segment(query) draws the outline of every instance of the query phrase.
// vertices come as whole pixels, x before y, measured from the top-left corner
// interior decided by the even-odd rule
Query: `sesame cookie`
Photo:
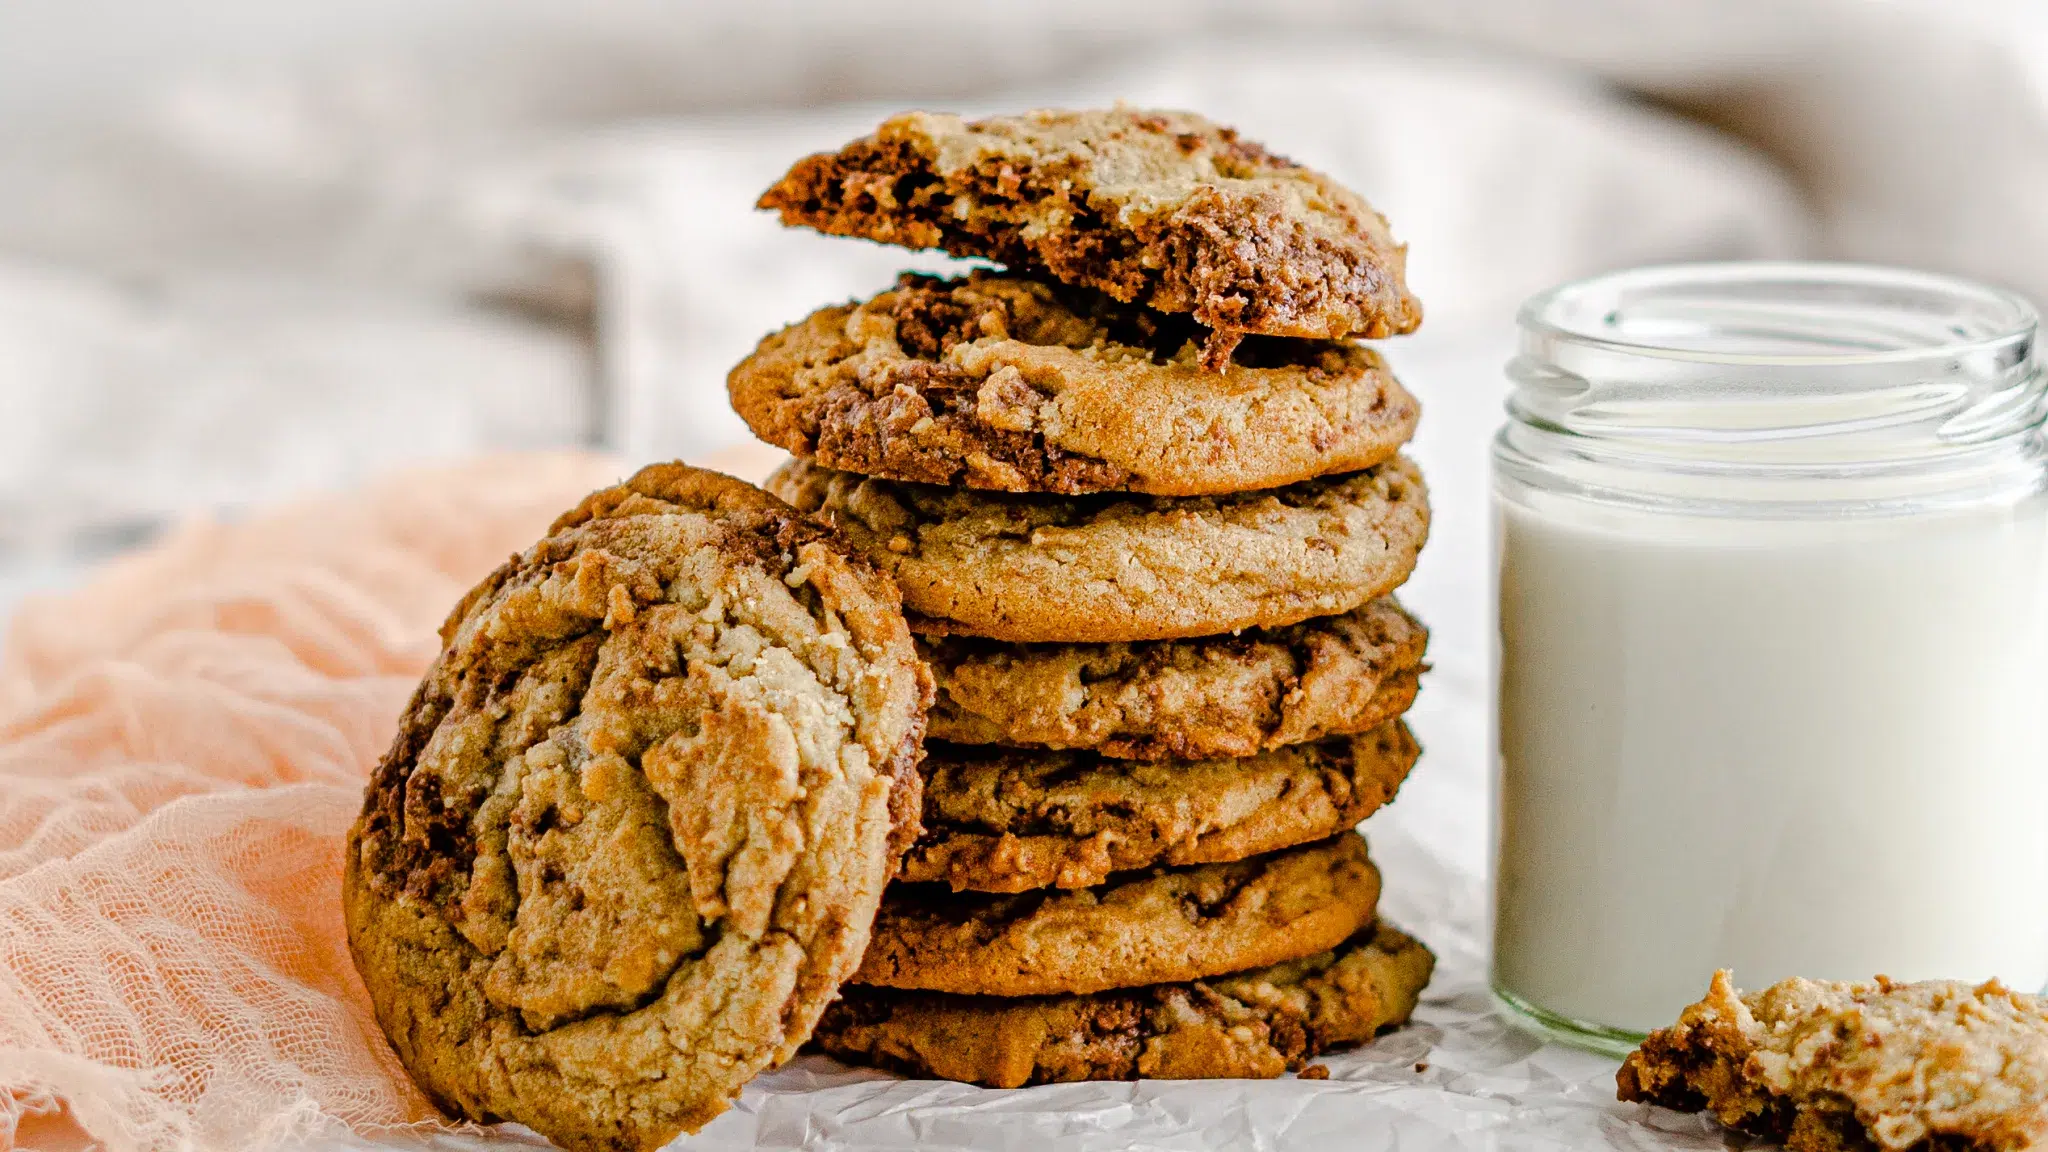
[[[1628,1057],[1617,1076],[1618,1097],[1688,1111],[1708,1111],[1724,1124],[1783,1144],[1793,1152],[1936,1149],[1964,1152],[2006,1152],[2048,1146],[2048,999],[2011,992],[1994,982],[1980,985],[1944,981],[1847,983],[1789,979],[1758,993],[1739,993],[1725,970],[1715,974],[1706,998],[1685,1009],[1676,1025],[1653,1033]]]
[[[1381,882],[1361,836],[1348,832],[1325,841],[1244,861],[1125,874],[1098,888],[1032,891],[1012,896],[950,891],[937,885],[895,885],[877,916],[871,943],[853,983],[1003,997],[1078,993],[1203,977],[1296,959],[1334,946],[1371,922]]]
[[[1117,305],[1098,294],[985,271],[957,280],[906,274],[895,288],[862,303],[829,307],[767,338],[727,378],[732,405],[762,439],[827,467],[896,480],[1016,492],[1079,493],[1122,490],[1169,496],[1206,495],[1275,487],[1326,474],[1354,471],[1388,460],[1413,434],[1420,408],[1372,349],[1350,342],[1251,338],[1219,372],[1196,363],[1200,330],[1185,317]]]
[[[1383,922],[1329,951],[1251,971],[1209,979],[1092,994],[1009,999],[848,986],[813,1033],[816,1046],[837,1057],[917,1076],[950,1079],[1001,1088],[1087,1080],[1266,1078],[1304,1069],[1309,1059],[1331,1049],[1358,1044],[1408,1021],[1432,973],[1434,958],[1423,945]]]
[[[1105,756],[1136,759],[1242,757],[1331,735],[1366,732],[1405,712],[1415,699],[1428,631],[1389,596],[1342,615],[1313,618],[1291,626],[1183,640],[1108,644],[1008,644],[970,637],[919,637],[919,648],[934,674],[938,692],[929,721],[931,738],[953,742],[1093,750]]]
[[[1233,861],[1325,838],[1356,825],[1391,799],[1419,756],[1419,746],[1398,719],[1368,734],[1289,746],[1241,759],[1151,762],[1105,759],[1093,753],[927,745],[922,836],[904,861],[903,880],[944,881],[956,890],[1015,892],[1047,887],[1075,888],[1103,884],[1113,873],[1148,867]]]
[[[915,835],[919,750],[929,687],[889,580],[784,503],[732,477],[667,464],[593,495],[469,593],[442,627],[442,651],[414,695],[349,837],[343,898],[349,942],[380,1024],[413,1078],[445,1110],[471,1121],[517,1120],[571,1150],[653,1149],[719,1115],[749,1078],[793,1054],[861,956],[898,848]]]
[[[892,244],[983,258],[1166,312],[1188,314],[1220,336],[1211,348],[1226,355],[1234,333],[1316,338],[1382,337],[1414,330],[1422,309],[1405,285],[1405,249],[1393,241],[1385,221],[1366,201],[1328,177],[1293,163],[1196,114],[1120,108],[1085,111],[1045,110],[973,121],[920,111],[898,115],[840,150],[804,158],[762,196],[758,206],[778,212],[785,223]]]
[[[1210,497],[1010,495],[876,480],[792,460],[768,480],[768,488],[802,510],[834,525],[898,582],[919,631],[961,633],[1009,641],[1098,643],[1180,638],[1292,624],[1311,617],[1347,612],[1392,590],[1408,577],[1428,532],[1428,504],[1420,472],[1399,456],[1375,468],[1259,492]]]

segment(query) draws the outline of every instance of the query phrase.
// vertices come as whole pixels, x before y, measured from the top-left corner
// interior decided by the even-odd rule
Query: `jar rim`
[[[1518,311],[1517,322],[1527,335],[1607,353],[1693,363],[1828,367],[1908,363],[1995,352],[2031,342],[2041,320],[2035,306],[2016,293],[1958,277],[1868,264],[1812,261],[1735,261],[1655,265],[1596,275],[1561,284],[1529,298]],[[1868,314],[1889,305],[1900,321],[1915,320],[1925,328],[1891,327],[1862,341],[1815,339],[1809,331],[1784,342],[1811,344],[1813,351],[1790,351],[1758,342],[1745,348],[1742,335],[1710,331],[1699,321],[1687,329],[1655,314],[1657,306],[1719,297],[1762,311],[1828,303]]]

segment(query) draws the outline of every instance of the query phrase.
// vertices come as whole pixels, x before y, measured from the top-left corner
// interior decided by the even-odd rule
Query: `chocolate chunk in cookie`
[[[947,882],[953,889],[1011,893],[1046,887],[1076,888],[1103,884],[1113,873],[1148,867],[1234,861],[1320,839],[1354,826],[1391,799],[1420,754],[1404,724],[1395,720],[1370,733],[1283,747],[1246,758],[1193,761],[1108,760],[1093,753],[927,745],[923,834],[904,861],[903,880]]]
[[[1618,1097],[1686,1111],[1707,1111],[1728,1126],[1780,1142],[1793,1152],[1942,1149],[1951,1152],[2011,1152],[2048,1146],[2048,999],[2011,992],[1994,982],[1981,985],[1942,981],[1853,983],[1787,979],[1759,993],[1739,993],[1725,970],[1715,974],[1705,999],[1685,1009],[1676,1025],[1653,1033],[1626,1060],[1617,1077]]]
[[[380,1023],[413,1078],[446,1110],[473,1121],[519,1120],[569,1149],[653,1149],[719,1115],[751,1076],[790,1057],[859,960],[897,852],[915,835],[920,745],[929,687],[891,583],[826,530],[762,491],[729,477],[671,464],[592,496],[469,593],[442,628],[443,650],[414,695],[394,744],[374,773],[347,849],[344,906],[350,945]]]
[[[1012,999],[848,986],[813,1033],[816,1045],[834,1056],[915,1076],[943,1078],[1002,1088],[1089,1080],[1264,1078],[1304,1069],[1310,1057],[1361,1042],[1407,1022],[1432,974],[1435,959],[1423,945],[1383,922],[1327,952],[1234,975],[1102,993]]]
[[[1212,635],[1252,627],[1276,627],[1351,610],[1394,589],[1409,575],[1428,532],[1428,506],[1420,472],[1403,457],[1370,469],[1265,491],[1210,497],[1085,496],[1065,497],[998,494],[870,479],[793,460],[768,480],[770,491],[837,527],[896,580],[921,632],[976,635],[1017,642],[1122,642]]]
[[[1348,832],[1329,840],[1244,861],[1120,875],[1101,887],[1001,895],[949,891],[936,885],[894,885],[877,916],[872,942],[853,983],[1003,997],[1082,992],[1200,978],[1299,958],[1333,947],[1372,921],[1381,882],[1361,836]]]
[[[958,279],[905,275],[898,287],[859,304],[829,307],[768,338],[728,376],[733,406],[761,438],[826,467],[897,480],[1016,492],[1080,493],[1123,490],[1170,496],[1206,495],[1275,487],[1323,475],[1360,470],[1391,458],[1413,433],[1420,407],[1396,382],[1377,353],[1359,343],[1254,337],[1244,342],[1220,372],[1196,364],[1200,329],[1185,317],[1116,304],[1100,294],[985,271]]]
[[[1244,757],[1330,735],[1366,732],[1407,711],[1416,694],[1427,638],[1426,629],[1388,596],[1345,614],[1315,618],[1284,627],[1174,641],[1104,644],[1009,644],[970,637],[920,637],[920,652],[932,668],[938,692],[930,719],[930,736],[947,742],[1093,750],[1104,756],[1141,759]]]
[[[1405,334],[1420,325],[1422,308],[1404,284],[1405,249],[1394,242],[1382,217],[1356,193],[1195,114],[1119,108],[1089,111],[1046,110],[976,121],[918,112],[895,116],[862,140],[802,160],[759,200],[789,223],[841,235],[989,260],[1166,312],[1185,313],[1214,332],[1209,363],[1221,366],[1237,333],[1328,339]]]

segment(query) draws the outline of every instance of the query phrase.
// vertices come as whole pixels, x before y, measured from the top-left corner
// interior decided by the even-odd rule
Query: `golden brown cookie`
[[[1276,487],[1322,475],[1359,470],[1391,458],[1413,434],[1420,407],[1396,382],[1377,353],[1357,343],[1255,337],[1243,343],[1223,370],[1211,373],[1195,362],[1200,330],[1184,317],[1114,304],[1101,295],[988,271],[953,280],[906,274],[895,288],[863,303],[830,307],[767,338],[727,378],[733,406],[762,439],[824,466],[897,480],[1017,492],[1079,493],[1124,490],[1178,497]]]
[[[1424,946],[1383,922],[1328,952],[1235,975],[1102,993],[1009,999],[851,986],[827,1012],[814,1033],[814,1044],[836,1057],[916,1076],[949,1079],[1001,1088],[1086,1080],[1265,1078],[1303,1069],[1310,1058],[1335,1048],[1362,1043],[1408,1020],[1432,973],[1434,958]]]
[[[1329,735],[1368,731],[1407,711],[1415,696],[1427,640],[1426,629],[1388,596],[1346,614],[1308,619],[1296,625],[1184,640],[1106,644],[1009,644],[971,637],[919,638],[920,652],[932,668],[938,691],[930,721],[930,737],[951,742],[1093,750],[1105,756],[1142,759],[1240,757]]]
[[[472,1121],[518,1120],[570,1149],[654,1149],[716,1117],[754,1074],[791,1056],[860,958],[895,855],[896,808],[915,813],[923,708],[930,692],[890,582],[826,531],[759,489],[717,473],[664,464],[590,497],[468,594],[442,627],[442,647],[370,782],[347,852],[343,901],[350,944],[380,1023],[411,1075],[446,1110]]]
[[[890,118],[872,135],[801,161],[759,200],[786,222],[840,235],[988,259],[1170,313],[1187,313],[1222,336],[1217,349],[1226,353],[1231,332],[1314,338],[1379,337],[1412,331],[1421,322],[1421,307],[1404,283],[1405,252],[1367,201],[1327,177],[1279,157],[1198,115],[1119,108],[1087,111],[1046,110],[968,122],[955,116],[913,112]]]
[[[967,994],[1022,996],[1107,989],[1193,979],[1296,959],[1334,946],[1371,922],[1381,882],[1361,836],[1347,832],[1326,841],[1243,861],[1125,874],[1098,888],[1032,891],[1012,896],[950,891],[937,885],[894,885],[876,918],[873,936],[854,983]]]
[[[1739,993],[1725,970],[1715,974],[1706,998],[1684,1010],[1676,1025],[1653,1033],[1626,1060],[1617,1076],[1618,1097],[1686,1111],[1708,1111],[1724,1124],[1783,1144],[1793,1152],[1940,1149],[1950,1152],[2008,1152],[2048,1146],[2048,999],[2015,993],[1995,983],[1980,985],[1943,981],[1902,984],[1880,977],[1870,984],[1787,979],[1759,993]]]
[[[1371,733],[1289,746],[1243,759],[1150,762],[1106,759],[1091,753],[927,745],[922,836],[905,859],[902,880],[947,882],[953,889],[1012,893],[1047,887],[1075,888],[1102,884],[1115,872],[1165,865],[1229,862],[1325,838],[1354,826],[1391,799],[1420,754],[1411,734],[1398,719]]]
[[[769,479],[768,488],[802,510],[842,529],[859,548],[896,577],[916,627],[929,633],[961,633],[1017,642],[1119,642],[1210,635],[1253,627],[1276,627],[1351,610],[1396,588],[1412,570],[1428,530],[1428,503],[1419,471],[1403,457],[1368,470],[1261,492],[1212,497],[1167,498],[1132,495],[1072,497],[1000,494],[876,480],[792,460]]]

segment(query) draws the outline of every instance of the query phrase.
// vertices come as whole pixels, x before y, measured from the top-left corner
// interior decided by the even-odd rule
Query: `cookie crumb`
[[[1414,1072],[1418,1074],[1426,1073],[1431,1067],[1429,1063],[1425,1061],[1419,1061],[1413,1067]]]
[[[1302,1069],[1297,1075],[1297,1079],[1308,1080],[1327,1080],[1331,1077],[1328,1065],[1314,1064]]]
[[[637,619],[637,607],[629,589],[624,584],[615,584],[610,587],[607,598],[606,613],[602,621],[602,626],[607,632],[632,623]]]
[[[1651,1033],[1617,1073],[1617,1097],[1687,1111],[1705,1111],[1732,1128],[1803,1149],[1878,1148],[1889,1152],[1936,1147],[1964,1152],[2009,1152],[2048,1145],[2048,998],[2014,993],[2000,985],[1941,981],[1901,984],[1881,977],[1869,984],[1788,979],[1758,993],[1740,993],[1725,970],[1715,973],[1706,998],[1684,1010],[1676,1025]]]
[[[1213,373],[1223,372],[1230,365],[1233,354],[1244,337],[1245,332],[1219,328],[1213,330],[1203,343],[1199,356],[1199,362],[1204,369]]]

